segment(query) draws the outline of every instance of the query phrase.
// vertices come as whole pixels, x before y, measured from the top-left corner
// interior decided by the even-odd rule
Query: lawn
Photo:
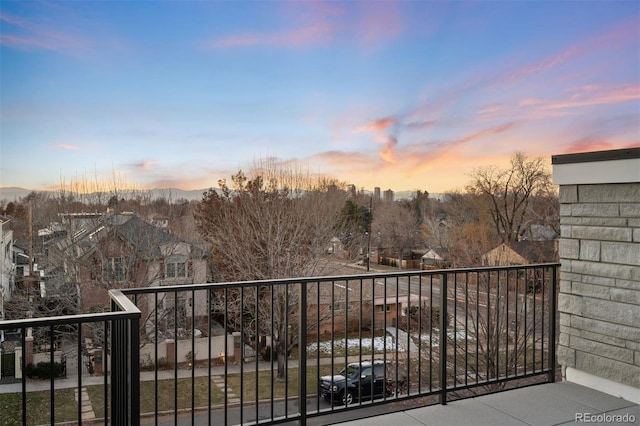
[[[194,407],[208,407],[209,377],[195,377],[193,393],[191,386],[191,378],[178,379],[176,388],[174,379],[154,381],[142,381],[140,385],[140,413],[152,413],[156,411],[156,392],[158,412],[192,408],[192,395],[194,395]],[[49,412],[49,391],[44,391],[27,392],[27,425],[38,425],[50,423]],[[244,377],[243,386],[244,400],[249,401],[255,399],[255,388],[259,388],[259,399],[269,399],[271,395],[272,373],[268,371],[258,371],[258,380],[252,370],[248,369]],[[74,389],[57,389],[55,393],[55,422],[76,421],[78,406],[74,396]],[[16,393],[0,394],[0,426],[21,425],[21,393]],[[92,386],[85,386],[96,418],[104,418],[104,388],[101,384]],[[297,389],[298,369],[288,369],[288,396],[298,395]],[[318,375],[316,367],[307,368],[308,391],[314,394],[317,390]],[[211,381],[211,405],[223,404],[225,396],[223,392]],[[230,374],[227,378],[229,387],[238,397],[240,392],[240,374]],[[274,380],[274,398],[285,397],[285,383]],[[329,374],[331,366],[321,366],[321,374]]]
[[[298,395],[298,369],[288,369],[287,381],[278,381],[276,378],[276,371],[259,371],[256,379],[256,375],[254,371],[244,377],[242,392],[244,401],[254,401],[256,398],[256,389],[258,389],[258,400],[270,399],[272,396],[272,383],[273,385],[273,398],[293,397]],[[317,393],[318,385],[318,378],[323,375],[331,374],[331,365],[320,365],[320,375],[316,366],[308,366],[306,370],[307,379],[307,394],[313,394]],[[240,375],[228,375],[228,385],[235,393],[239,398],[240,394]],[[337,372],[344,367],[337,364],[334,367]]]
[[[50,423],[50,393],[47,391],[27,392],[27,425],[37,425],[46,423]],[[77,420],[77,403],[75,400],[73,389],[56,389],[54,396],[54,417],[55,422],[73,421]],[[0,394],[0,426],[7,426],[20,425],[22,412],[21,397],[21,393],[11,393],[7,394]]]

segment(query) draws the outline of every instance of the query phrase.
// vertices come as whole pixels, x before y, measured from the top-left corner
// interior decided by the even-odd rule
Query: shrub
[[[56,362],[51,363],[49,362],[40,362],[36,364],[30,364],[26,366],[25,370],[25,374],[28,378],[37,379],[48,379],[55,378],[64,377],[65,371],[65,367],[63,364]]]

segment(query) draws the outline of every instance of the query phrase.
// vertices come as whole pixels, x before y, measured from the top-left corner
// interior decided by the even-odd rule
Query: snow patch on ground
[[[319,352],[327,354],[331,354],[335,351],[342,351],[346,348],[349,349],[361,347],[363,351],[372,351],[375,353],[383,353],[385,350],[385,344],[387,350],[395,348],[395,342],[392,336],[387,335],[373,338],[362,338],[361,340],[356,338],[344,339],[335,339],[332,341],[321,341],[318,346],[318,342],[313,342],[307,346],[307,351],[317,351],[319,347]]]

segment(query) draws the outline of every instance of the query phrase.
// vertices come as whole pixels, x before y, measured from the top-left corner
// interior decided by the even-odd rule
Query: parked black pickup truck
[[[352,403],[356,400],[381,398],[389,395],[389,381],[386,375],[387,365],[384,360],[374,360],[373,362],[369,361],[364,361],[361,363],[351,363],[337,375],[320,377],[319,384],[319,393],[323,398],[347,405]]]

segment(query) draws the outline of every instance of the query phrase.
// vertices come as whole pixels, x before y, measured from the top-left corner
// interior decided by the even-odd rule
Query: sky
[[[640,1],[155,1],[0,1],[0,185],[42,190],[84,181],[117,181],[140,188],[204,189],[217,186],[217,181],[264,159],[335,178],[363,189],[419,190],[435,193],[463,189],[474,169],[490,166],[505,167],[515,152],[544,159],[551,171],[551,155],[640,146]]]

